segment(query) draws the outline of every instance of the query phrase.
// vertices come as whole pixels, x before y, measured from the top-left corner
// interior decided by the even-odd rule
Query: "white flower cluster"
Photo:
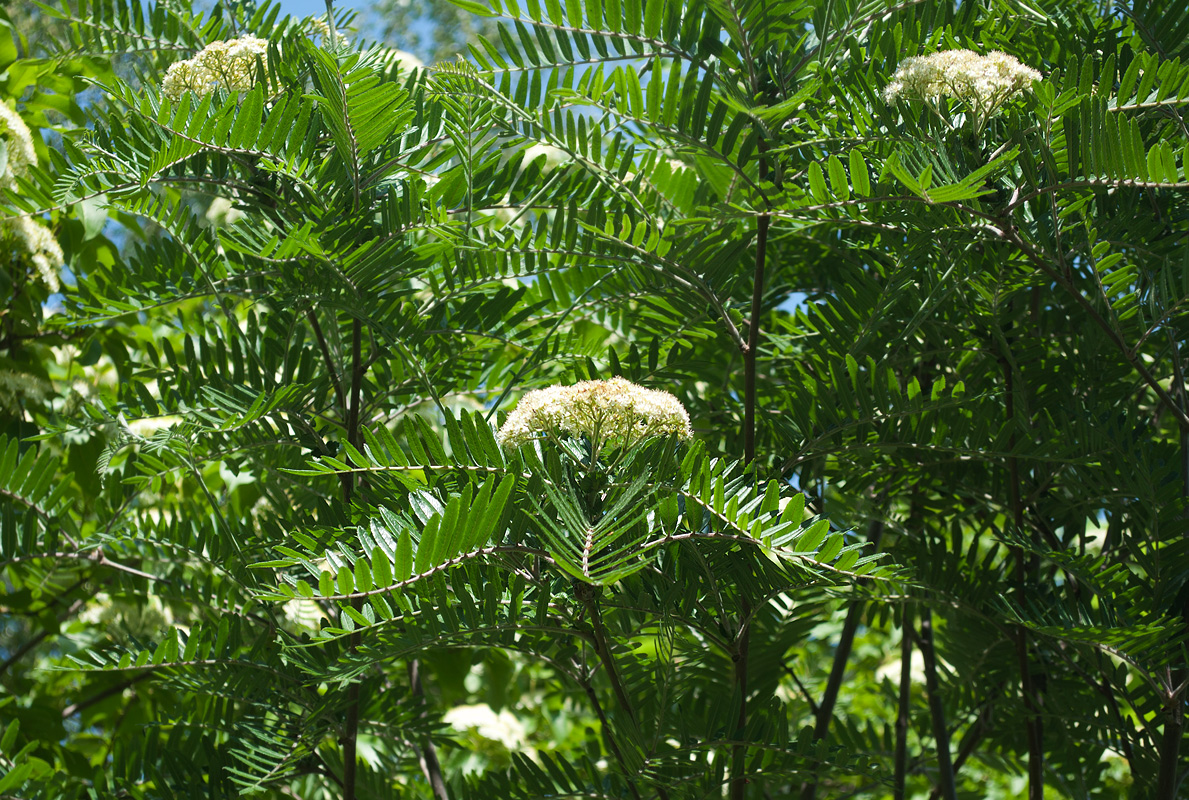
[[[970,50],[960,49],[938,52],[925,56],[908,58],[901,62],[884,92],[886,101],[892,103],[901,97],[915,98],[931,102],[940,96],[951,96],[965,103],[977,117],[985,120],[1007,100],[1016,94],[1030,89],[1033,82],[1043,77],[1039,72],[1023,65],[1014,57],[998,51],[982,56]]]
[[[31,132],[19,114],[5,103],[0,102],[0,135],[4,140],[7,151],[7,167],[0,176],[0,188],[15,188],[15,178],[26,176],[30,166],[37,163]]]
[[[64,262],[64,255],[56,239],[50,230],[35,219],[27,216],[3,218],[0,222],[0,227],[9,234],[17,242],[27,255],[38,275],[51,292],[57,292],[60,287],[57,270]]]
[[[252,88],[256,77],[256,58],[267,59],[267,40],[248,35],[228,41],[216,41],[208,45],[193,58],[171,64],[162,82],[162,93],[176,102],[187,90],[201,96],[221,87],[231,91],[246,91]]]
[[[20,413],[22,399],[29,401],[38,402],[45,400],[52,391],[52,385],[44,379],[30,374],[0,369],[0,409],[13,413]]]
[[[675,434],[686,439],[692,435],[688,413],[677,398],[664,391],[650,390],[619,377],[606,380],[592,380],[569,386],[555,386],[528,392],[498,432],[498,439],[505,446],[518,447],[542,433],[589,437],[598,446],[604,442],[615,441],[628,445],[648,437]]]
[[[311,31],[310,36],[316,35],[321,37],[325,40],[329,40],[330,34],[330,26],[325,15],[320,17],[311,17],[307,19]]]
[[[388,48],[384,55],[385,63],[399,63],[402,69],[406,70],[423,69],[426,64],[414,54],[394,48]]]
[[[209,205],[205,217],[206,222],[216,227],[236,225],[245,215],[243,211],[235,207],[230,199],[222,197],[214,197]]]
[[[524,725],[516,716],[506,709],[502,710],[497,714],[491,707],[485,704],[455,706],[443,716],[442,720],[460,732],[473,731],[481,738],[500,743],[510,751],[522,750],[528,739],[528,733]]]
[[[55,292],[60,288],[57,270],[64,260],[63,253],[53,233],[37,219],[29,216],[0,217],[0,234],[4,234],[4,238],[15,243],[25,253],[45,285]],[[0,101],[0,135],[3,139],[7,152],[7,164],[0,176],[0,188],[13,189],[17,188],[17,179],[27,177],[30,167],[38,164],[31,131],[17,112],[4,103]]]
[[[568,152],[548,144],[538,142],[526,148],[523,156],[522,165],[526,166],[543,156],[542,174],[548,174],[558,167],[570,162],[572,158]]]
[[[176,626],[184,632],[188,629],[177,624],[171,610],[155,595],[149,595],[145,601],[135,603],[121,598],[113,598],[105,592],[98,592],[78,615],[77,620],[88,625],[102,627],[105,633],[120,641],[125,640],[128,635],[144,640],[159,638]]]

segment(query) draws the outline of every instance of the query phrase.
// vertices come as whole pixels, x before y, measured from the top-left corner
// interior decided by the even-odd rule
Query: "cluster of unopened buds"
[[[201,96],[219,88],[234,92],[251,90],[256,78],[257,60],[267,60],[267,40],[248,35],[235,39],[210,43],[192,59],[176,62],[170,66],[162,82],[162,91],[164,95],[175,101],[188,91]]]
[[[688,413],[679,400],[670,393],[645,388],[620,377],[607,380],[584,381],[571,386],[554,386],[526,393],[498,432],[498,440],[507,447],[517,447],[538,438],[557,437],[586,437],[597,447],[605,443],[633,446],[647,438],[673,435],[688,439],[692,434]]]
[[[977,133],[991,116],[1010,98],[1031,88],[1033,82],[1043,77],[1039,72],[1021,64],[1016,58],[996,50],[984,56],[965,49],[936,52],[926,56],[908,58],[901,62],[884,92],[886,101],[892,103],[901,98],[919,99],[934,105],[943,96],[953,97],[966,105],[973,116]]]

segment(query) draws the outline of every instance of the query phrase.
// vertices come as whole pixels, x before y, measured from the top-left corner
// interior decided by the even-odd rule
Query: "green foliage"
[[[486,21],[467,60],[422,70],[392,51],[334,36],[267,3],[219,3],[208,11],[105,0],[42,10],[62,40],[39,60],[5,19],[0,88],[34,132],[38,164],[3,186],[4,218],[35,217],[57,236],[71,274],[60,301],[15,248],[0,271],[7,302],[0,333],[0,795],[28,797],[521,797],[1044,796],[1176,798],[1182,791],[1189,567],[1189,403],[1183,354],[1189,275],[1187,15],[1177,3],[1135,2],[1107,15],[1094,3],[683,0],[459,1]],[[526,389],[615,375],[673,392],[691,413],[695,441],[646,440],[601,463],[588,441],[546,437],[515,450],[501,446],[494,429]],[[944,97],[885,101],[884,88],[905,57],[958,48],[1007,51],[1044,76],[986,120]],[[251,91],[165,97],[158,87],[168,66],[209,44],[251,33],[270,41]]]

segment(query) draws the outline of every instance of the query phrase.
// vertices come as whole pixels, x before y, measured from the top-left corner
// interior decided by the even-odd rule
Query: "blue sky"
[[[282,14],[288,14],[295,17],[318,16],[325,13],[325,0],[281,0]],[[334,7],[336,11],[351,8],[361,12],[358,22],[361,28],[365,27],[368,0],[334,0]],[[366,38],[373,38],[376,32],[361,30]]]
[[[280,4],[284,13],[299,17],[319,15],[325,12],[325,0],[281,0]],[[348,8],[362,9],[367,4],[361,0],[335,0],[334,5],[335,9]]]

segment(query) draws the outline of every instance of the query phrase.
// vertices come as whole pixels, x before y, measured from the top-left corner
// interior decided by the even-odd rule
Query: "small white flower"
[[[219,85],[212,75],[202,68],[193,60],[184,60],[170,65],[162,82],[162,91],[164,95],[175,101],[179,100],[183,94],[188,91],[200,96],[207,94]]]
[[[555,386],[529,392],[524,395],[516,409],[506,420],[497,435],[501,443],[511,448],[522,445],[542,433],[587,437],[597,444],[614,440],[628,445],[649,437],[675,434],[686,439],[692,435],[688,413],[677,398],[668,392],[646,389],[619,376],[608,380],[592,380],[569,386]]]

